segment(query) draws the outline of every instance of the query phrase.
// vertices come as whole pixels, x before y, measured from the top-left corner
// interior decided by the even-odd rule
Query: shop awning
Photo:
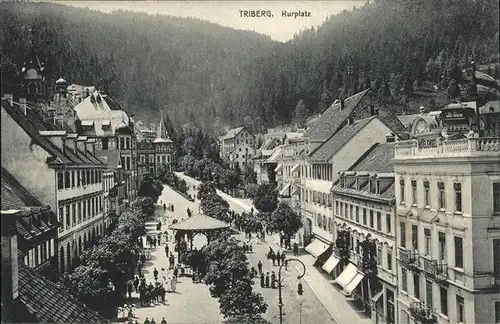
[[[380,298],[383,295],[384,291],[383,289],[375,295],[372,299],[372,300],[375,304]]]
[[[357,273],[357,268],[354,264],[350,263],[347,266],[339,276],[335,279],[335,283],[336,283],[345,289],[346,286],[356,277]]]
[[[329,274],[331,274],[340,261],[334,254],[332,254],[327,261],[323,264],[322,269],[328,273]]]
[[[298,187],[293,186],[295,187],[292,188],[291,195],[293,195],[297,194],[298,190]]]
[[[348,295],[352,295],[352,293],[360,283],[363,280],[364,276],[363,274],[358,272],[354,278],[344,289],[345,293]]]
[[[314,239],[309,245],[305,247],[305,250],[309,253],[316,258],[326,251],[328,249],[328,245],[317,239]]]
[[[280,190],[279,195],[282,196],[288,196],[288,192],[290,187],[290,184],[285,184],[282,190]]]
[[[283,164],[278,164],[278,165],[275,169],[274,171],[277,172],[283,167]]]
[[[82,122],[81,120],[81,125],[84,126],[91,126],[95,123],[94,122],[93,120],[83,120]]]
[[[300,164],[298,164],[294,165],[295,166],[291,169],[291,173],[295,172],[298,168],[299,168]]]

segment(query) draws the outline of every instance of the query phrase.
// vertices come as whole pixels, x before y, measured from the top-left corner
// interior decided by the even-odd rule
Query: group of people
[[[164,212],[168,210],[169,211],[174,212],[174,205],[169,203],[168,206],[168,207],[164,202],[163,207]]]
[[[155,320],[152,317],[151,322],[147,316],[144,322],[144,324],[156,324]],[[167,322],[163,316],[161,323],[160,321],[160,324],[167,324]],[[137,321],[136,322],[137,324]]]
[[[274,251],[270,246],[268,251],[267,258],[268,260],[272,260],[273,266],[276,265],[276,261],[277,263],[277,265],[280,266],[282,261],[284,263],[286,256],[284,252],[280,253],[279,250],[276,254]]]

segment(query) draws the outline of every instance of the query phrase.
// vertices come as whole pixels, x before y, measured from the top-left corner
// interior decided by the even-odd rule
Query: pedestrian
[[[165,249],[166,257],[169,257],[169,247],[167,242],[165,245]]]
[[[257,264],[259,274],[262,274],[262,269],[263,265],[261,261],[259,259],[258,266]]]
[[[158,234],[157,240],[158,244],[159,247],[161,244],[161,234]]]
[[[179,270],[178,271],[178,267],[174,267],[176,268],[173,270],[173,274],[175,278],[176,277],[177,278]]]
[[[271,288],[274,289],[276,288],[276,275],[274,271],[272,271],[271,278]]]
[[[151,324],[151,323],[148,318],[147,316],[144,322],[144,324]]]
[[[139,283],[139,279],[137,275],[135,275],[134,278],[134,285],[133,283],[135,290],[136,294],[138,291]]]
[[[177,278],[174,274],[171,279],[171,288],[172,292],[176,292],[176,288]]]
[[[252,266],[250,271],[251,273],[252,278],[254,278],[256,276],[257,272],[257,269],[256,271],[255,267]]]
[[[167,243],[169,240],[168,231],[166,231],[164,232],[166,241]]]
[[[173,270],[175,261],[175,258],[172,253],[170,253],[169,262],[169,270]]]
[[[154,319],[153,317],[150,323],[151,324],[156,324],[156,321],[155,323]]]
[[[275,266],[276,256],[273,251],[271,254],[271,258],[273,265],[274,266]]]
[[[263,273],[261,271],[260,276],[260,284],[261,288],[264,288],[265,286],[265,278]]]
[[[274,252],[272,248],[270,247],[269,246],[268,259],[271,259],[271,256]]]
[[[162,224],[161,220],[159,220],[158,225],[159,229],[157,230],[161,231]]]
[[[173,213],[174,211],[174,205],[172,203],[171,210]]]
[[[285,266],[285,270],[286,268],[286,266],[285,262],[286,256],[284,252],[282,252],[281,257],[282,264],[284,264]]]
[[[249,248],[249,253],[252,253],[253,247],[252,249],[252,245],[250,242],[248,246]]]
[[[154,276],[154,279],[157,280],[158,276],[158,271],[155,267],[153,272]]]
[[[298,254],[298,243],[296,242],[294,242],[293,246],[293,250],[294,256],[297,256]]]
[[[269,288],[270,286],[270,277],[269,272],[266,273],[265,284],[266,288]]]
[[[153,239],[153,248],[156,248],[157,242],[157,240],[155,236]]]
[[[281,259],[281,255],[279,250],[276,254],[277,265],[280,266]]]
[[[143,238],[142,235],[139,239],[139,243],[141,248],[145,247],[144,246]]]
[[[144,253],[142,253],[140,259],[142,264],[144,264],[146,260],[146,257]]]
[[[143,264],[141,261],[138,261],[137,266],[138,275],[141,276],[142,272],[142,268]]]
[[[162,324],[167,324],[167,322],[163,316],[161,323]]]
[[[163,207],[164,213],[166,210],[166,205],[164,202]]]
[[[131,299],[131,294],[133,290],[134,284],[133,285],[133,280],[129,280],[127,283],[127,286],[128,298]]]

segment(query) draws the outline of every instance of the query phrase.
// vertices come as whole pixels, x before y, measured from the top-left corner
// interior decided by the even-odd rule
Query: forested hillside
[[[331,17],[320,28],[304,31],[288,43],[273,42],[267,37],[252,32],[238,31],[198,20],[117,11],[110,14],[46,3],[0,4],[2,21],[2,89],[8,89],[29,48],[27,25],[33,29],[35,48],[42,57],[51,59],[52,64],[48,68],[55,77],[64,76],[70,83],[91,84],[102,78],[111,80],[109,85],[111,94],[119,99],[125,107],[150,120],[156,117],[160,109],[167,111],[174,123],[179,125],[191,120],[208,131],[219,125],[223,126],[243,123],[269,126],[288,123],[297,115],[304,116],[323,111],[335,99],[369,87],[378,91],[401,112],[411,112],[420,104],[437,107],[446,101],[446,90],[456,71],[466,68],[472,59],[479,63],[498,62],[498,0],[379,0],[350,12],[346,11]],[[498,70],[490,72],[498,78]]]

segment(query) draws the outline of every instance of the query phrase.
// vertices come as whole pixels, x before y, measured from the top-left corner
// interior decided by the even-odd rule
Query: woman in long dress
[[[176,285],[177,279],[175,275],[172,275],[170,283],[172,293],[173,292],[177,291],[176,290]]]
[[[172,292],[171,281],[171,277],[170,275],[166,278],[164,286],[166,290],[168,293]]]

